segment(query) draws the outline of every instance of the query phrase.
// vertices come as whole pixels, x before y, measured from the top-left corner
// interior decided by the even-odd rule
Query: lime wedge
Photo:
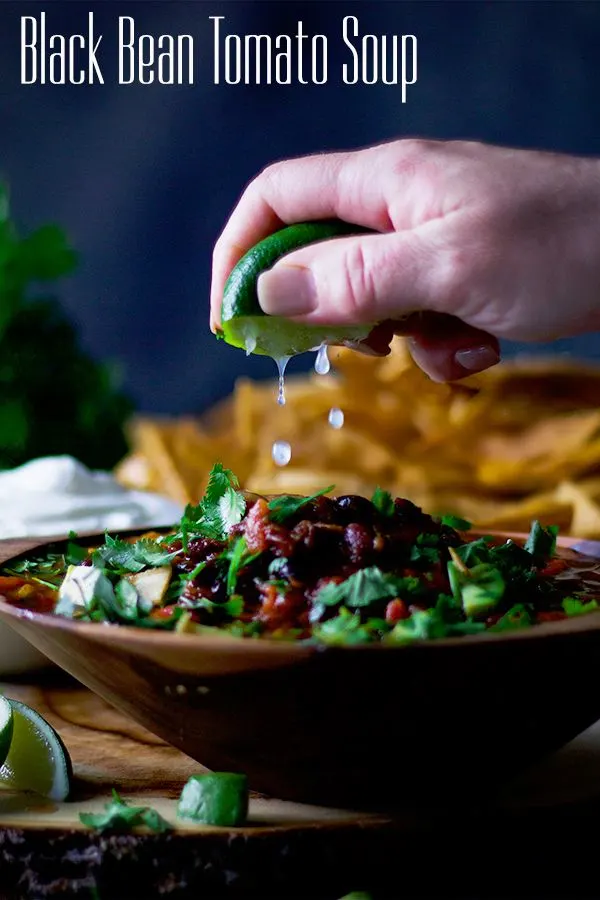
[[[13,734],[13,721],[14,723],[13,711],[10,702],[4,696],[0,696],[0,766],[5,761],[9,751]]]
[[[283,256],[308,244],[333,238],[363,233],[369,230],[338,220],[324,220],[290,225],[265,238],[249,250],[234,267],[225,286],[221,309],[222,335],[226,342],[247,352],[270,356],[277,359],[316,349],[322,344],[339,344],[365,339],[374,325],[344,326],[308,326],[299,324],[283,317],[265,315],[258,301],[257,284],[259,275]]]
[[[56,731],[40,714],[20,701],[8,699],[12,714],[12,739],[8,753],[0,770],[0,787],[21,791],[32,791],[56,801],[64,801],[69,794],[72,771],[71,761],[67,750]],[[4,735],[0,731],[0,741]]]
[[[373,326],[348,326],[336,328],[332,326],[321,327],[300,325],[282,317],[274,316],[238,316],[222,323],[223,335],[226,342],[235,347],[245,350],[247,354],[253,353],[269,356],[276,360],[292,356],[312,350],[317,350],[321,344],[341,344],[345,342],[364,340],[371,330]]]

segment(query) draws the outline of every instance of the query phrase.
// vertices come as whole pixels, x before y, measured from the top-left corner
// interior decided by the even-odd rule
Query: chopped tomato
[[[544,568],[539,571],[539,575],[542,577],[553,577],[555,576],[569,567],[569,563],[565,559],[555,558],[550,561]]]
[[[553,610],[549,611],[542,611],[537,613],[537,623],[557,621],[567,618],[567,615],[563,611],[557,610]]]
[[[410,613],[406,604],[401,598],[397,598],[390,601],[386,606],[385,619],[388,623],[393,624],[399,621],[410,617]]]
[[[5,591],[11,591],[17,588],[21,587],[26,583],[24,579],[18,576],[0,576],[0,592]]]
[[[268,506],[267,501],[263,498],[259,498],[254,503],[246,516],[244,534],[249,552],[253,554],[264,551],[267,547],[266,529],[268,522]]]

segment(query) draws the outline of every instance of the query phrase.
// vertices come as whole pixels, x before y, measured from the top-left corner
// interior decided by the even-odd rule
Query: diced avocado
[[[480,615],[496,607],[504,594],[505,588],[505,581],[499,570],[490,564],[482,563],[471,568],[467,575],[459,575],[461,601],[465,615],[469,617]]]
[[[235,773],[211,772],[190,777],[183,789],[178,803],[177,814],[179,818],[193,821],[201,824],[225,827],[241,826],[245,823],[248,811],[248,796],[247,776]]]
[[[106,603],[113,605],[115,599],[114,592],[111,582],[101,570],[92,566],[76,566],[70,565],[59,589],[57,605],[55,609],[55,614],[71,617],[74,611],[78,609],[82,612],[90,609],[95,598],[103,598]]]

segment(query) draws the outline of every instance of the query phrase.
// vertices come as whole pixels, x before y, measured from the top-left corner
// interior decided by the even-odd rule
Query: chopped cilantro
[[[330,486],[306,497],[301,497],[290,495],[283,495],[275,497],[269,502],[268,506],[271,522],[280,523],[295,513],[310,502],[330,492],[334,489],[335,485]]]
[[[126,579],[121,579],[115,587],[115,605],[118,610],[119,617],[128,620],[135,620],[138,616],[138,594],[134,586]],[[146,615],[152,608],[152,604],[143,608]]]
[[[415,610],[410,617],[397,623],[393,628],[387,639],[390,642],[403,644],[454,636],[481,633],[485,628],[485,624],[471,621],[461,621],[457,622],[445,621],[442,609],[439,605],[434,608],[423,610]]]
[[[440,517],[441,524],[460,531],[467,531],[471,529],[472,523],[465,519],[451,514],[447,514]]]
[[[313,629],[313,635],[322,642],[329,645],[343,645],[364,643],[375,639],[375,630],[370,630],[367,624],[362,624],[360,614],[352,612],[342,605],[339,610],[337,616],[322,623],[314,624]]]
[[[412,547],[409,559],[412,562],[422,562],[429,566],[433,565],[439,561],[440,555],[438,548],[433,546],[419,546],[417,541]]]
[[[143,539],[133,542],[129,542],[106,534],[104,544],[94,550],[92,554],[92,560],[94,565],[105,569],[109,568],[118,574],[139,572],[148,567],[157,567],[169,564],[179,551],[167,552],[155,541],[150,539]]]
[[[104,811],[99,813],[80,813],[79,818],[82,824],[102,831],[109,829],[117,831],[130,831],[133,827],[144,826],[156,833],[162,833],[172,828],[159,813],[150,807],[133,806],[122,799],[114,788],[111,801],[104,805]]]
[[[455,548],[456,553],[467,567],[472,566],[478,563],[489,562],[491,549],[490,544],[490,538],[482,537],[475,540]]]
[[[388,491],[384,490],[377,486],[371,498],[371,502],[380,513],[385,516],[392,516],[394,512],[394,501],[392,496]]]
[[[512,607],[493,625],[487,631],[498,632],[528,627],[534,623],[529,609],[525,604],[519,603]]]
[[[223,555],[229,562],[229,566],[226,581],[226,585],[227,595],[230,596],[235,590],[238,574],[240,570],[260,556],[260,553],[249,554],[247,544],[245,538],[239,537],[236,541],[231,549],[227,550]]]
[[[239,489],[239,481],[231,470],[224,468],[221,463],[216,463],[210,473],[205,493],[199,504],[195,506],[188,504],[181,519],[179,535],[186,550],[190,535],[198,535],[217,540],[225,540],[232,526],[241,521],[246,508],[246,502],[243,494]]]
[[[536,562],[543,562],[554,554],[556,546],[556,540],[558,533],[558,526],[552,526],[544,527],[537,520],[532,523],[530,533],[524,547],[534,558]]]
[[[422,593],[422,585],[417,577],[399,577],[383,572],[375,565],[358,571],[339,584],[330,583],[325,585],[316,595],[315,602],[327,606],[333,606],[343,602],[347,606],[356,608],[367,606],[378,600],[386,598],[394,598],[402,594],[417,594]]]

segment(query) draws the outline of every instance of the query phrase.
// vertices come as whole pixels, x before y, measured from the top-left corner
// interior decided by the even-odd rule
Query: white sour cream
[[[12,470],[0,471],[0,538],[7,538],[67,535],[71,530],[80,533],[110,530],[123,530],[175,524],[181,516],[183,507],[160,495],[123,488],[110,473],[92,471],[70,456],[55,456],[36,459]]]

